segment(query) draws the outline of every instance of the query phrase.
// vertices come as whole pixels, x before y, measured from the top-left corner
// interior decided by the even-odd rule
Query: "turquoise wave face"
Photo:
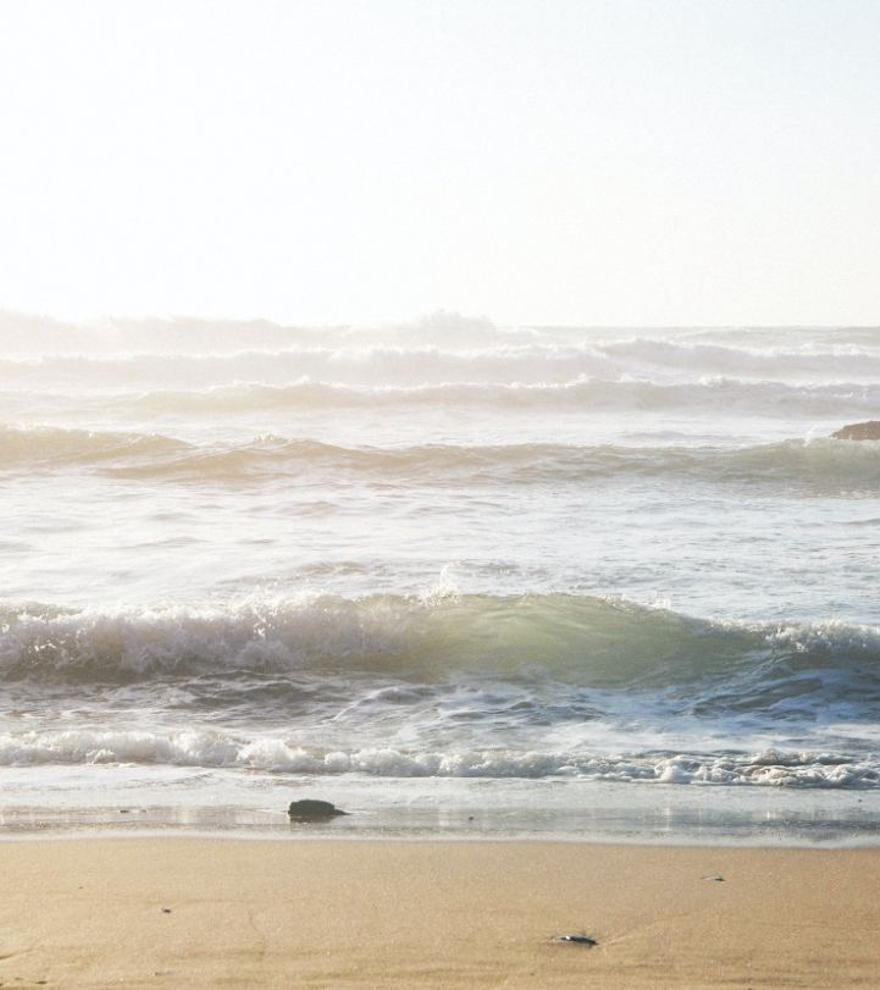
[[[554,694],[560,685],[613,691],[660,692],[690,713],[817,707],[839,702],[858,703],[871,711],[880,698],[880,628],[842,623],[710,621],[624,600],[565,594],[510,596],[441,594],[425,598],[381,594],[353,599],[325,596],[212,609],[134,609],[113,613],[67,610],[38,605],[6,606],[0,614],[0,673],[5,680],[51,680],[57,682],[133,682],[196,675],[234,682],[243,675],[315,677],[315,696],[320,697],[321,677],[358,677],[359,689],[371,677],[381,686],[388,677],[403,685],[497,682],[528,687],[531,696],[539,696],[545,683]],[[237,703],[232,689],[228,703]]]

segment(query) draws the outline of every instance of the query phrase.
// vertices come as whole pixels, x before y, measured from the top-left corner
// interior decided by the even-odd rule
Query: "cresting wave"
[[[177,609],[101,614],[34,605],[5,609],[0,628],[0,677],[15,709],[44,711],[42,722],[0,728],[0,766],[128,763],[321,775],[364,774],[385,777],[579,778],[648,783],[860,788],[880,788],[880,761],[859,738],[858,725],[871,725],[880,715],[880,628],[839,624],[714,622],[623,601],[565,595],[502,597],[484,595],[427,599],[381,596],[358,599],[329,598],[198,611]],[[50,713],[73,707],[78,717],[69,729]],[[776,749],[736,742],[770,735]]]
[[[615,376],[631,372],[641,377],[719,375],[760,380],[862,380],[880,377],[880,331],[770,332],[722,332],[674,331],[664,337],[574,328],[496,328],[479,320],[393,328],[286,328],[262,324],[199,323],[141,326],[131,323],[98,329],[35,334],[32,327],[18,333],[5,328],[0,316],[0,379],[17,386],[71,383],[95,388],[179,383],[202,386],[226,384],[240,379],[270,382],[308,376],[339,383],[368,385],[464,382],[563,381],[574,374]]]
[[[429,445],[399,448],[352,448],[314,441],[263,435],[248,443],[201,446],[161,435],[39,428],[21,429],[0,427],[0,470],[65,469],[78,465],[118,477],[200,483],[230,483],[269,480],[294,476],[303,481],[312,473],[382,481],[438,487],[483,484],[533,485],[632,477],[695,479],[710,483],[797,483],[828,491],[845,489],[876,490],[880,485],[880,443],[839,441],[829,438],[795,440],[742,447],[584,445],[530,443],[493,446]]]
[[[739,347],[710,343],[638,337],[625,340],[599,343],[597,349],[607,357],[629,365],[670,369],[679,374],[685,372],[734,376],[761,379],[779,378],[814,379],[876,378],[880,372],[880,333],[875,332],[874,337],[863,339],[861,343],[807,344],[797,349],[786,347]]]
[[[304,747],[276,735],[249,738],[226,732],[189,730],[160,732],[140,731],[77,730],[0,733],[0,766],[136,763],[201,768],[226,768],[327,776],[355,773],[383,777],[531,778],[564,777],[623,782],[817,788],[855,788],[872,789],[880,787],[880,763],[822,752],[767,750],[751,754],[702,755],[677,753],[644,755],[608,755],[573,752],[518,751],[501,749],[413,752],[387,747],[368,747],[350,750]]]
[[[19,428],[0,425],[0,470],[9,468],[58,465],[63,466],[124,462],[134,459],[154,459],[188,450],[189,445],[181,441],[154,434],[146,434],[63,429],[51,427]]]
[[[327,596],[292,601],[198,610],[170,608],[109,614],[32,605],[5,605],[0,613],[0,678],[6,681],[135,682],[203,674],[223,678],[243,673],[332,675],[338,673],[425,684],[455,683],[461,677],[522,684],[539,691],[545,683],[597,688],[680,691],[684,711],[709,713],[714,706],[761,710],[855,702],[880,713],[880,628],[839,623],[764,623],[711,621],[621,600],[562,594],[518,596],[444,595],[431,599],[379,595],[356,599]]]
[[[644,339],[619,341],[572,341],[568,343],[520,344],[501,341],[494,347],[460,350],[400,345],[328,347],[316,345],[271,351],[245,350],[233,353],[174,354],[146,353],[106,357],[79,355],[0,360],[0,378],[8,387],[65,386],[100,388],[175,386],[194,387],[227,386],[239,380],[279,385],[301,377],[351,386],[437,385],[453,383],[510,384],[564,383],[579,375],[613,379],[630,373],[641,378],[722,376],[755,380],[860,381],[880,377],[880,351],[849,347],[826,350],[757,350],[715,345]]]
[[[316,346],[273,351],[244,351],[232,354],[171,355],[149,354],[109,357],[55,356],[26,360],[0,360],[0,379],[9,387],[48,386],[52,387],[127,388],[227,386],[240,380],[279,385],[304,378],[354,386],[433,384],[438,385],[453,382],[511,383],[567,382],[575,375],[618,375],[625,367],[592,346],[545,346],[511,345],[494,348],[454,351],[431,348],[407,348],[398,346],[331,348]]]
[[[245,382],[199,389],[163,389],[138,392],[115,389],[88,393],[4,389],[0,394],[0,408],[24,410],[41,409],[75,415],[80,411],[119,418],[165,416],[201,418],[295,411],[314,413],[342,411],[369,412],[464,409],[506,415],[541,412],[554,413],[663,412],[715,416],[721,408],[726,415],[778,418],[870,418],[880,415],[880,386],[875,383],[793,384],[771,381],[748,382],[729,378],[708,377],[684,383],[661,383],[629,377],[601,378],[583,377],[555,382],[451,382],[402,386],[349,385],[305,378],[285,384]]]
[[[714,413],[721,405],[727,413],[737,412],[745,415],[838,417],[850,414],[869,414],[880,409],[880,386],[874,384],[792,385],[774,382],[745,382],[723,378],[676,384],[660,384],[648,381],[580,378],[561,383],[543,384],[448,383],[437,385],[359,387],[305,380],[285,385],[246,383],[197,391],[167,390],[106,400],[108,411],[182,415],[237,414],[283,409],[346,410],[468,406],[506,412],[558,411],[699,410]]]

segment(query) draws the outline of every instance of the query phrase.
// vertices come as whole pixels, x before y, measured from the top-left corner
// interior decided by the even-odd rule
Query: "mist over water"
[[[0,717],[0,766],[33,768],[34,793],[16,791],[15,801],[75,802],[51,768],[102,767],[118,784],[150,768],[174,773],[169,803],[212,773],[240,783],[256,773],[296,782],[431,779],[691,785],[880,792],[880,618],[875,579],[880,533],[880,444],[833,441],[829,434],[849,420],[880,418],[880,332],[865,328],[681,329],[506,328],[442,312],[408,326],[289,328],[267,323],[141,320],[78,326],[12,314],[0,316],[0,565],[0,676],[8,701]]]

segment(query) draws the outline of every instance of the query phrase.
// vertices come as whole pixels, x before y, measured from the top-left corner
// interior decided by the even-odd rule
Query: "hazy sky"
[[[256,0],[0,0],[0,307],[78,316],[143,313],[262,316],[293,322],[358,322],[400,319],[443,307],[510,323],[880,323],[880,1],[870,0]]]

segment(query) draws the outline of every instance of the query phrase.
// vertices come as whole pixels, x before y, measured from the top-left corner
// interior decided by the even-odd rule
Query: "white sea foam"
[[[133,763],[203,768],[228,768],[323,776],[355,773],[383,777],[544,778],[548,777],[583,778],[610,781],[734,786],[880,788],[880,761],[858,761],[828,753],[767,751],[748,755],[711,757],[683,754],[657,755],[648,757],[599,755],[568,752],[555,753],[498,749],[479,751],[408,752],[393,748],[372,747],[347,751],[306,748],[272,736],[248,739],[224,733],[188,730],[163,732],[82,730],[0,733],[0,766]]]

